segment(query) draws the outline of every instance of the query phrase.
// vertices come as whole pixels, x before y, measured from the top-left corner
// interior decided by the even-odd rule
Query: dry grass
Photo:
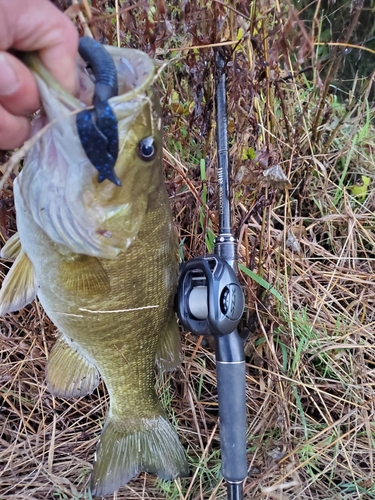
[[[248,478],[245,486],[248,499],[374,499],[375,393],[375,312],[374,257],[375,239],[374,140],[373,111],[367,98],[372,80],[352,82],[352,92],[343,104],[330,92],[343,55],[336,47],[322,63],[316,47],[322,22],[319,8],[313,23],[303,25],[287,2],[271,1],[237,2],[225,9],[222,2],[187,2],[183,14],[179,2],[158,2],[148,18],[140,4],[122,14],[118,26],[112,22],[115,5],[93,1],[92,29],[97,37],[103,36],[116,45],[118,29],[123,44],[150,51],[160,63],[173,59],[158,82],[164,107],[166,180],[181,240],[181,254],[186,258],[203,254],[217,229],[214,124],[212,120],[213,85],[211,77],[213,50],[208,47],[187,51],[186,47],[206,46],[224,40],[238,40],[228,58],[228,102],[231,157],[233,166],[234,220],[241,263],[268,283],[267,290],[241,271],[247,306],[241,328],[251,334],[247,342]],[[24,310],[2,319],[0,347],[0,389],[3,400],[0,416],[0,499],[89,499],[87,487],[95,447],[109,402],[103,385],[91,396],[75,401],[56,400],[47,392],[44,376],[46,361],[54,339],[54,327],[36,302]],[[217,419],[216,378],[213,352],[208,341],[184,334],[183,367],[171,375],[156,375],[159,394],[177,428],[191,460],[192,478],[169,484],[144,473],[119,491],[114,499],[225,499],[225,489],[220,478],[220,437]],[[15,231],[11,178],[1,193],[0,225],[4,240]],[[354,197],[350,188],[364,174],[372,182],[361,198]],[[357,23],[355,8],[340,42],[350,42]],[[311,70],[292,76],[288,72],[312,66]],[[280,179],[279,165],[287,179]],[[223,14],[222,26],[215,22]]]

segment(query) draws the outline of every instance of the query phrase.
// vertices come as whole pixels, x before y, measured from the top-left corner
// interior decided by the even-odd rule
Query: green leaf
[[[243,264],[239,263],[238,265],[240,270],[246,274],[257,283],[266,290],[270,292],[272,294],[281,302],[283,302],[283,299],[279,292],[271,285],[264,279],[249,269],[245,266]]]

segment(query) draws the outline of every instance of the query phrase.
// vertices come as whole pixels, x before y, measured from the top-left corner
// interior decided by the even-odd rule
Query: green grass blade
[[[240,270],[246,274],[263,288],[268,291],[272,294],[281,302],[283,302],[283,299],[279,292],[270,284],[263,278],[261,277],[245,266],[243,264],[239,263],[238,265]]]

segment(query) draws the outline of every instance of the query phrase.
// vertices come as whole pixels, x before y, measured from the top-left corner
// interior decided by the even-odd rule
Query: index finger
[[[0,50],[6,51],[10,48],[26,51],[38,51],[43,62],[50,71],[69,92],[74,93],[75,87],[75,61],[78,43],[78,35],[73,23],[48,0],[8,0],[0,0]]]

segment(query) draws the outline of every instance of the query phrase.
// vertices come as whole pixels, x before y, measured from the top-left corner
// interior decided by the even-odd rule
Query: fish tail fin
[[[177,434],[167,419],[160,415],[150,419],[141,419],[134,430],[134,423],[128,431],[123,422],[112,417],[108,417],[98,444],[90,486],[93,497],[98,497],[113,493],[139,473],[143,471],[153,473],[165,480],[172,480],[178,477],[188,477],[189,469],[184,449],[179,441]]]

